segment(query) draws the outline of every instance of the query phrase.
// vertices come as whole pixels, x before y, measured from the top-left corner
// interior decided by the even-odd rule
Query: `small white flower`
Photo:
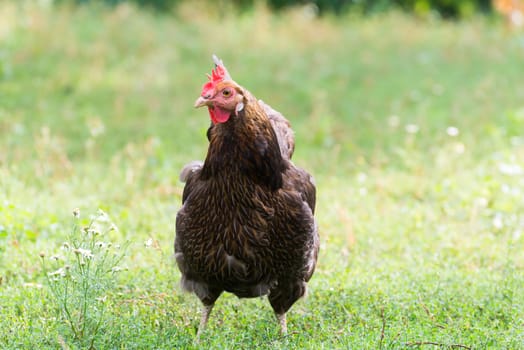
[[[88,228],[86,233],[89,235],[96,236],[101,234],[102,230],[101,226],[96,222],[93,222]]]
[[[98,209],[97,214],[97,221],[102,222],[109,222],[110,220],[108,215],[102,209]]]
[[[87,126],[91,135],[93,138],[97,137],[105,132],[105,126],[100,118],[96,117],[92,118],[87,121]]]
[[[90,228],[86,230],[86,234],[89,235],[93,235],[93,236],[98,234],[94,229]]]
[[[62,268],[59,268],[59,269],[53,272],[49,272],[48,275],[48,276],[57,278],[60,277],[64,277],[68,274],[67,273],[66,269]]]
[[[92,259],[94,256],[91,251],[87,249],[78,248],[73,251],[73,252],[78,255],[80,255],[85,258],[90,259]]]
[[[76,218],[80,218],[80,210],[79,208],[75,208],[74,210],[73,208],[73,216]]]
[[[459,129],[453,126],[449,126],[446,130],[446,132],[449,136],[454,137],[458,136],[459,134]]]
[[[103,242],[99,241],[95,243],[95,246],[98,248],[103,248],[107,245]]]
[[[520,165],[516,164],[504,163],[499,163],[498,166],[499,171],[503,174],[511,176],[515,176],[524,174],[524,170]]]
[[[367,175],[366,174],[361,172],[357,176],[357,180],[359,183],[363,183],[366,182],[367,178]]]
[[[61,258],[57,255],[54,255],[49,258],[52,260],[53,260],[57,261]]]
[[[499,229],[503,228],[504,225],[502,215],[499,213],[497,213],[493,219],[492,223],[494,227],[494,228]]]
[[[144,243],[144,244],[146,248],[150,248],[153,244],[153,240],[154,239],[151,238],[147,239]]]
[[[68,242],[65,242],[63,243],[61,248],[65,250],[71,249],[70,248],[70,246]]]
[[[487,206],[489,203],[488,199],[484,197],[480,197],[475,200],[475,202],[476,204],[481,207],[487,207]]]
[[[388,119],[388,123],[391,128],[397,128],[399,126],[400,122],[400,118],[396,115],[391,115]]]
[[[407,124],[405,127],[405,131],[408,133],[412,134],[416,134],[419,130],[419,127],[415,124]]]
[[[115,273],[119,272],[123,270],[120,266],[115,266],[110,270],[114,273]]]

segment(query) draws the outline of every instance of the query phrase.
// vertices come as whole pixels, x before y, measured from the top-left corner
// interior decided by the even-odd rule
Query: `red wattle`
[[[218,122],[215,115],[213,108],[209,107],[208,106],[209,115],[210,113],[210,118],[213,124],[217,124]]]
[[[214,124],[227,122],[231,114],[231,112],[227,110],[223,109],[219,107],[209,107],[210,118]]]

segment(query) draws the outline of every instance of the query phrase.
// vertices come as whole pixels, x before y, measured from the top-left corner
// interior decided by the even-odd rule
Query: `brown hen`
[[[208,106],[212,123],[208,131],[209,147],[205,162],[192,162],[185,166],[180,177],[186,183],[183,193],[182,206],[177,215],[176,226],[175,257],[182,276],[181,284],[185,290],[195,293],[204,305],[197,338],[205,328],[213,305],[222,292],[227,291],[241,298],[259,297],[266,294],[279,322],[282,334],[287,331],[286,312],[306,291],[306,285],[314,271],[320,246],[314,215],[316,190],[312,177],[305,171],[295,166],[290,160],[294,150],[294,137],[288,121],[280,114],[232,80],[222,62],[214,56],[216,67],[195,103],[196,107]]]

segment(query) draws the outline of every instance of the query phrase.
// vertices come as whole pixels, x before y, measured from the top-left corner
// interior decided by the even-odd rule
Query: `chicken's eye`
[[[231,90],[227,89],[224,89],[222,93],[224,97],[229,97],[231,94]]]

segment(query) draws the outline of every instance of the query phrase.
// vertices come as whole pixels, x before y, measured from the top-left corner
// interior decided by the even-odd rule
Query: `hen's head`
[[[201,96],[195,101],[195,107],[207,106],[209,111],[210,117],[214,124],[227,122],[233,113],[236,115],[244,108],[243,100],[244,102],[243,89],[237,83],[232,80],[229,74],[224,66],[222,61],[215,56],[213,56],[215,67],[211,75],[208,75],[209,81],[203,86]]]

